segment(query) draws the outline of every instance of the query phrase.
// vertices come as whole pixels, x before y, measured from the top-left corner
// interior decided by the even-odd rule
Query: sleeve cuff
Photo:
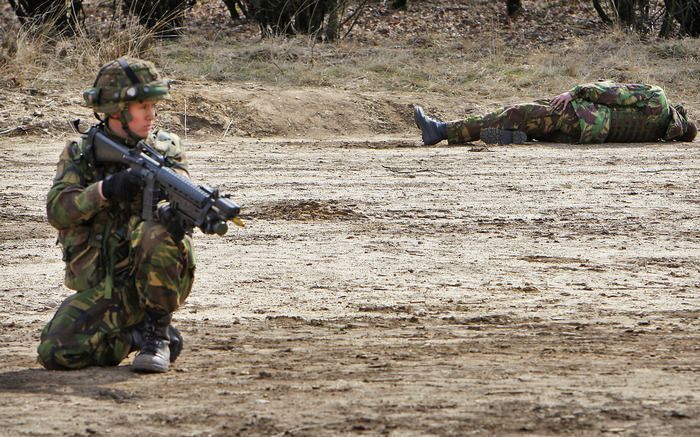
[[[92,184],[85,188],[83,194],[86,198],[88,205],[95,205],[97,210],[103,209],[105,207],[109,204],[109,201],[104,197],[102,193],[101,188],[102,180]]]

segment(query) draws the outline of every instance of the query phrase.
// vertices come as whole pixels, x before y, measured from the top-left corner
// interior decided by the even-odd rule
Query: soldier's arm
[[[663,94],[663,92],[659,87],[642,84],[618,84],[607,82],[597,82],[578,85],[571,89],[570,92],[573,98],[601,104],[608,106],[627,107],[645,107],[650,105],[655,106]]]
[[[72,155],[74,144],[69,144],[64,150],[60,157],[55,178],[47,197],[47,215],[49,223],[58,230],[85,223],[101,210],[108,206],[108,201],[103,198],[99,190],[99,182],[86,184],[84,177],[79,167],[74,160]]]

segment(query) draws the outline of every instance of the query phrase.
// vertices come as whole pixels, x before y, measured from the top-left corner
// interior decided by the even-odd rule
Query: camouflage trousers
[[[171,313],[183,304],[191,290],[194,278],[195,262],[191,239],[188,235],[181,243],[175,244],[163,226],[153,222],[142,222],[131,232],[129,240],[129,262],[127,267],[116,272],[110,298],[105,297],[105,280],[90,289],[79,291],[65,299],[50,322],[43,329],[38,350],[38,362],[48,369],[78,369],[93,365],[102,366],[118,365],[132,350],[131,331],[144,320],[146,310],[162,313]]]
[[[529,140],[534,140],[550,142],[578,142],[581,133],[579,119],[570,104],[564,112],[559,112],[550,106],[548,100],[540,100],[531,103],[512,105],[482,116],[470,116],[458,121],[447,122],[448,142],[452,144],[461,144],[478,140],[482,128],[494,127],[504,129],[520,130],[526,133]]]

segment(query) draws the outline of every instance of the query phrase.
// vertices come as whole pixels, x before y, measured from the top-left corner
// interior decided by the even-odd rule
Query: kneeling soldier
[[[66,265],[65,285],[77,292],[64,300],[52,319],[43,329],[37,358],[46,369],[77,369],[89,366],[116,366],[133,351],[139,351],[133,362],[132,370],[146,372],[166,372],[182,350],[182,336],[171,324],[172,313],[182,305],[192,289],[195,266],[191,237],[186,234],[177,218],[167,222],[145,221],[141,218],[143,189],[140,178],[121,164],[103,164],[95,161],[86,137],[68,143],[60,157],[55,178],[47,200],[48,221],[56,228]],[[92,87],[84,93],[85,104],[93,109],[100,123],[96,126],[111,138],[130,148],[142,139],[164,157],[166,165],[189,178],[182,145],[178,136],[162,131],[152,132],[156,115],[156,101],[169,97],[168,83],[161,79],[153,63],[131,58],[121,58],[102,66]]]

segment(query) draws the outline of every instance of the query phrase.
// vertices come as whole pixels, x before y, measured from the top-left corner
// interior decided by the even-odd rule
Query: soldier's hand
[[[125,201],[130,200],[138,194],[142,189],[142,183],[139,177],[128,169],[109,176],[102,181],[102,193],[105,198],[120,201]]]
[[[550,105],[554,108],[560,112],[564,111],[567,105],[571,102],[572,96],[569,92],[565,92],[555,97],[550,101]]]
[[[158,208],[158,218],[160,222],[166,229],[176,244],[183,240],[185,234],[185,230],[182,219],[179,213],[167,204]]]

